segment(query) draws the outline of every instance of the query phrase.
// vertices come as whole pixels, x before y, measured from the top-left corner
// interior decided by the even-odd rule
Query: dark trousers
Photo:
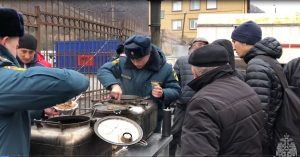
[[[185,110],[180,108],[176,106],[174,112],[173,127],[172,125],[171,133],[173,136],[173,140],[170,142],[169,147],[169,157],[174,157],[177,149],[177,146],[181,147],[181,135],[183,123],[184,122]]]

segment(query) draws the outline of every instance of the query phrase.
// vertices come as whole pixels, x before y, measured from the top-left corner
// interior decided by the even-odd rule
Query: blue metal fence
[[[89,74],[96,73],[99,67],[100,67],[105,63],[111,60],[111,58],[114,54],[117,46],[120,42],[119,40],[91,40],[87,41],[56,41],[55,43],[56,59],[56,67],[61,68],[66,68],[75,70],[85,74]]]

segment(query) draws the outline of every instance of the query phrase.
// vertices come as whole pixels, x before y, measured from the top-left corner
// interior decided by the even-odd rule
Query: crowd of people
[[[278,59],[282,54],[282,49],[278,40],[272,37],[262,38],[262,31],[259,25],[252,21],[247,21],[234,29],[231,35],[232,41],[225,39],[217,39],[210,44],[205,38],[196,38],[190,44],[187,56],[179,57],[174,66],[167,63],[164,53],[160,48],[151,43],[150,37],[142,35],[133,35],[117,47],[117,55],[109,62],[100,67],[97,73],[98,80],[110,93],[110,99],[121,100],[122,95],[136,95],[142,97],[149,96],[158,105],[156,133],[160,133],[163,116],[163,109],[174,103],[174,116],[172,130],[173,139],[170,144],[169,156],[175,156],[178,146],[181,150],[181,156],[252,156],[275,155],[277,144],[275,138],[276,123],[283,100],[283,87],[275,71],[269,63],[258,56],[267,56],[279,65]],[[7,8],[0,8],[0,90],[0,155],[19,156],[28,156],[30,144],[30,123],[35,119],[44,119],[48,116],[59,115],[51,106],[65,102],[85,91],[90,84],[88,78],[76,71],[65,69],[52,68],[44,61],[38,59],[40,55],[37,49],[37,40],[34,36],[24,32],[24,23],[22,14],[13,9]],[[288,63],[283,69],[290,86],[293,86],[294,91],[300,98],[300,57]],[[234,51],[247,65],[245,72],[236,68]]]

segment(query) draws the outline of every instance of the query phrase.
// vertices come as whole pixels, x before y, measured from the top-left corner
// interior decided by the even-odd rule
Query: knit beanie
[[[228,53],[226,49],[223,46],[210,44],[197,49],[191,54],[188,61],[189,61],[189,64],[199,67],[211,67],[224,65],[228,63],[229,62]]]
[[[246,22],[235,28],[235,29],[232,33],[231,38],[234,40],[251,45],[253,45],[259,41],[261,40],[262,32],[260,26],[258,26],[255,22],[251,21],[248,21]]]
[[[211,44],[219,45],[224,47],[227,51],[228,53],[229,63],[233,70],[234,68],[235,70],[235,59],[234,52],[233,48],[232,43],[230,40],[224,39],[218,39],[214,41]]]
[[[9,37],[18,36],[23,36],[24,32],[24,23],[23,19],[22,14],[18,13],[16,10],[8,8],[0,8],[0,37],[11,36]]]
[[[126,56],[130,58],[131,59],[136,59],[141,58],[149,54],[150,54],[151,50],[151,42],[150,38],[147,37],[142,35],[134,35],[126,40],[124,44],[125,52]]]
[[[23,34],[25,35],[19,39],[19,48],[24,48],[36,51],[37,47],[37,40],[33,35],[29,34],[25,33],[27,34]]]

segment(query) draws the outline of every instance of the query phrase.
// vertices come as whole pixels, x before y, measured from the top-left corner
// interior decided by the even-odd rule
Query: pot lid
[[[96,111],[110,112],[125,111],[127,110],[128,106],[126,105],[115,104],[109,103],[96,103],[93,107],[93,109],[98,110]]]
[[[138,142],[142,139],[143,135],[143,132],[140,126],[135,122],[134,121],[124,117],[118,116],[107,116],[97,121],[94,126],[94,130],[97,135],[98,136],[105,141],[112,144],[117,145],[130,145],[134,144]]]
[[[132,100],[141,99],[141,97],[136,95],[122,95],[121,98],[121,100]]]

